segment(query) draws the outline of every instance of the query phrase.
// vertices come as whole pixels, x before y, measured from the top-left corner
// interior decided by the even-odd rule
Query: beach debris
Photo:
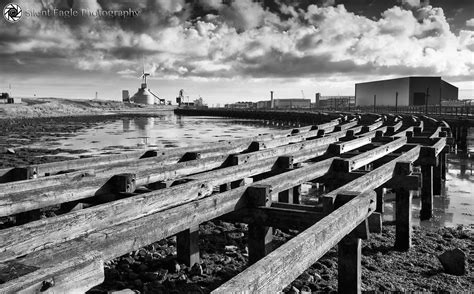
[[[467,261],[465,253],[461,249],[457,248],[456,249],[448,250],[442,254],[438,256],[438,258],[442,265],[446,273],[454,275],[458,275],[460,276],[466,274],[467,270]]]

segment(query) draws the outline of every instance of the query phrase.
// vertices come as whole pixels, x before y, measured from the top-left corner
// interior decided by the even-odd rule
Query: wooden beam
[[[378,147],[345,160],[335,160],[334,169],[336,171],[342,171],[349,172],[359,168],[378,159],[383,157],[388,154],[398,149],[407,143],[407,139],[402,137],[395,140],[391,142]]]
[[[0,285],[0,292],[3,293],[58,293],[83,293],[95,286],[101,284],[104,280],[104,265],[102,257],[99,253],[92,251],[85,255],[81,256],[71,256],[70,258],[58,263],[53,266],[42,266],[29,273],[8,281]],[[8,269],[9,265],[18,268],[21,264],[13,262],[5,265]]]
[[[420,150],[420,146],[414,146],[412,149],[406,152],[402,155],[391,161],[375,169],[347,184],[339,188],[328,193],[323,197],[324,211],[333,211],[334,200],[337,194],[342,191],[352,191],[363,188],[364,191],[371,190],[381,186],[391,178],[396,167],[397,161],[414,161],[418,158]]]
[[[258,262],[251,266],[229,281],[212,292],[213,293],[233,293],[238,292],[269,293],[275,293],[280,291],[294,280],[305,270],[313,264],[371,214],[375,208],[375,193],[372,191],[360,195],[338,209],[320,221],[278,248]]]
[[[328,150],[328,152],[330,152],[336,155],[337,155],[356,149],[368,144],[372,143],[372,139],[375,135],[376,134],[371,134],[371,135],[359,137],[350,141],[334,143],[329,145]]]

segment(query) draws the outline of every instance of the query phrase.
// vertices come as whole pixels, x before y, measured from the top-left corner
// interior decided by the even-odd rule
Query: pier
[[[338,246],[338,290],[344,293],[361,293],[361,243],[373,234],[381,233],[384,197],[389,190],[396,195],[396,234],[393,245],[396,250],[407,251],[412,247],[411,203],[414,193],[420,194],[422,206],[420,218],[431,219],[433,208],[433,195],[439,195],[446,172],[446,153],[463,141],[463,124],[452,127],[453,123],[436,116],[406,113],[301,112],[205,110],[179,109],[179,114],[256,118],[287,128],[247,138],[182,148],[141,150],[121,154],[10,168],[0,170],[0,216],[15,219],[15,225],[0,230],[0,292],[84,292],[103,282],[105,262],[171,236],[177,235],[177,259],[189,266],[200,262],[198,229],[201,223],[216,219],[249,224],[247,240],[249,267],[216,289],[213,293],[251,292],[256,293],[281,291],[334,246]],[[300,230],[300,234],[272,251],[273,232],[275,228]],[[306,184],[317,187],[320,196],[315,204],[304,203],[300,187]],[[55,207],[55,215],[43,217],[43,211]]]

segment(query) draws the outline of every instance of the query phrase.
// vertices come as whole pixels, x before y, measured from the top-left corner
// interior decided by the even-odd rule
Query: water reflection
[[[268,132],[273,129],[280,129],[281,127],[270,126],[264,125],[262,121],[256,120],[234,119],[228,118],[177,116],[171,112],[153,117],[124,118],[111,122],[107,122],[92,128],[80,131],[74,137],[64,138],[52,137],[51,140],[40,142],[31,146],[41,148],[88,149],[88,154],[95,154],[107,151],[120,151],[132,149],[141,149],[146,147],[165,148],[180,147],[231,139],[247,137],[262,133]]]

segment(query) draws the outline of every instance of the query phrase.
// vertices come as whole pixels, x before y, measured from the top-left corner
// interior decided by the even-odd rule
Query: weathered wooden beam
[[[278,140],[272,139],[256,141],[252,142],[251,149],[252,147],[252,151],[259,151],[265,149],[273,148],[290,144],[297,143],[314,138],[319,138],[318,134],[319,130],[314,130],[316,131],[311,131],[307,133],[300,134],[292,136],[280,138]],[[339,139],[347,135],[345,130],[343,131],[335,132],[330,134],[329,136]]]
[[[69,179],[61,185],[12,193],[6,191],[0,194],[0,216],[5,216],[17,213],[49,206],[71,201],[77,200],[109,192],[113,192],[116,186],[113,178],[118,170],[105,171],[94,177],[78,177]],[[227,156],[220,156],[216,158],[209,158],[180,163],[172,166],[154,167],[139,167],[136,169],[123,167],[123,171],[136,174],[135,185],[139,186],[180,177],[193,173],[201,172],[215,168],[220,167],[227,158]]]
[[[234,164],[240,164],[253,161],[258,160],[272,156],[281,156],[287,154],[291,154],[294,152],[304,149],[310,149],[310,148],[316,152],[321,151],[319,152],[325,151],[328,145],[335,142],[342,137],[342,132],[339,137],[336,133],[336,135],[329,135],[329,136],[306,141],[300,143],[296,143],[278,147],[242,154],[235,154],[232,159]],[[316,148],[318,147],[326,147],[324,148]]]
[[[402,155],[395,159],[377,168],[345,185],[339,188],[328,193],[323,197],[324,211],[329,212],[333,210],[334,200],[337,194],[342,191],[352,191],[363,188],[365,192],[365,190],[372,190],[382,185],[386,182],[392,177],[398,161],[414,161],[418,158],[420,150],[420,146],[415,146],[410,150],[409,150]]]
[[[376,130],[377,129],[383,126],[383,121],[381,120],[369,125],[363,126],[361,132],[365,133]],[[385,129],[384,131],[386,131]]]
[[[383,157],[388,154],[398,149],[407,143],[407,139],[403,137],[381,146],[360,154],[345,160],[335,160],[333,168],[334,168],[334,171],[342,171],[349,172],[359,168],[376,160]]]
[[[360,195],[338,209],[317,223],[287,242],[255,264],[251,266],[238,275],[211,293],[233,293],[238,292],[269,293],[275,293],[280,291],[300,275],[305,270],[314,263],[371,214],[375,208],[375,193],[372,191]]]
[[[26,274],[4,282],[0,286],[0,293],[83,293],[95,286],[101,284],[104,280],[104,266],[101,254],[93,251],[81,256],[73,256],[58,263],[53,266],[43,266],[40,264],[36,267],[29,265],[23,265],[14,261],[6,264],[0,264],[0,271],[8,270],[13,275],[18,269],[25,266],[35,269]]]
[[[374,133],[373,135],[365,136],[354,139],[350,141],[334,143],[329,145],[328,150],[328,152],[330,152],[336,155],[337,155],[359,148],[372,142],[372,138],[376,135]]]
[[[264,163],[258,162],[249,169],[242,166],[231,167],[203,174],[198,180],[166,189],[155,191],[89,208],[89,209],[70,213],[53,218],[47,219],[0,231],[0,239],[4,238],[9,240],[0,248],[0,261],[16,256],[26,254],[35,248],[40,248],[46,244],[53,245],[59,242],[77,237],[93,229],[97,230],[105,227],[124,222],[159,211],[175,205],[181,204],[204,197],[212,192],[212,187],[226,183],[235,178],[243,178],[263,172],[258,167],[264,170],[274,165],[277,159],[273,158]],[[333,159],[329,159],[321,162],[261,181],[259,183],[271,185],[273,194],[289,189],[320,176],[327,172]],[[68,230],[60,230],[66,226]],[[9,238],[12,234],[15,238]]]

